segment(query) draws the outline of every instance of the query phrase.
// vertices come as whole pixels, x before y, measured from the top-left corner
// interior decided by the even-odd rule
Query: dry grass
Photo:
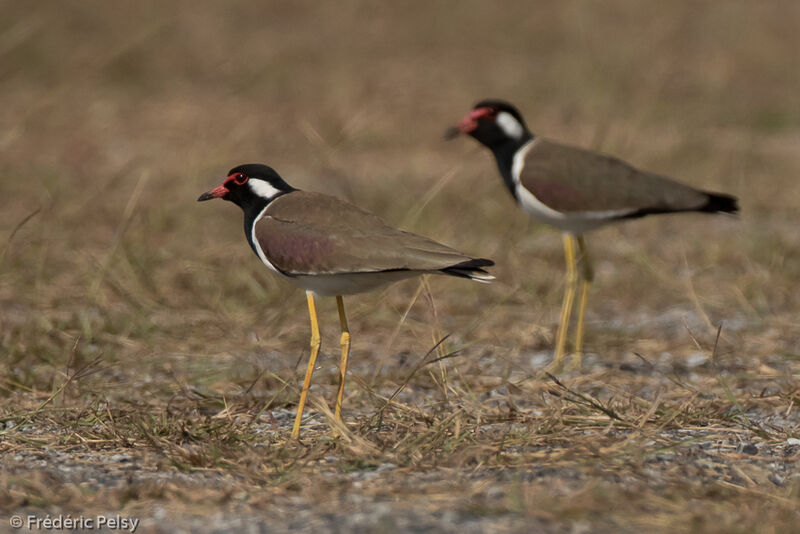
[[[1,505],[6,514],[113,511],[143,518],[142,531],[261,529],[328,530],[555,531],[786,532],[796,529],[800,504],[799,449],[790,438],[800,438],[800,291],[800,216],[800,91],[796,2],[672,2],[646,6],[622,0],[613,2],[396,4],[137,4],[123,9],[102,3],[0,4],[0,267],[0,395]],[[247,160],[269,162],[295,186],[337,194],[405,227],[497,261],[498,283],[488,286],[441,278],[431,279],[429,292],[413,281],[347,301],[353,334],[352,364],[345,404],[347,426],[334,440],[328,406],[335,394],[338,331],[334,303],[321,301],[323,348],[302,443],[287,440],[309,335],[301,293],[272,278],[244,245],[239,212],[230,205],[194,203],[233,166]],[[488,154],[466,141],[444,144],[440,132],[482,96],[504,96],[520,105],[536,133],[613,153],[640,165],[742,197],[740,220],[695,216],[654,218],[598,232],[589,237],[599,280],[591,295],[584,371],[549,377],[542,371],[550,356],[563,282],[560,238],[512,209]]]

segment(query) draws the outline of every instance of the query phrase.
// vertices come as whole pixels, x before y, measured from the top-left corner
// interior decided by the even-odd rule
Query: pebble
[[[486,498],[492,500],[497,500],[505,496],[505,492],[503,488],[499,486],[492,486],[487,490],[486,494]]]
[[[749,443],[750,444],[746,444],[741,447],[741,452],[745,454],[753,455],[757,455],[758,453],[758,448],[755,444]]]
[[[391,463],[381,463],[374,472],[379,472],[392,470],[396,468],[397,467],[395,464]]]
[[[529,360],[531,367],[535,368],[539,368],[545,366],[552,359],[551,355],[552,354],[548,351],[534,353]]]
[[[768,479],[776,485],[776,486],[783,487],[785,483],[785,478],[775,473],[768,475]]]
[[[703,364],[708,360],[708,357],[705,353],[697,352],[692,354],[688,357],[686,361],[686,365],[691,368],[693,367],[697,367]]]

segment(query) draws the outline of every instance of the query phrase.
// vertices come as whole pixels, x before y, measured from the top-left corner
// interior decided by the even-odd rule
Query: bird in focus
[[[246,164],[231,169],[222,184],[200,196],[198,202],[218,198],[236,203],[244,212],[244,230],[248,243],[256,255],[267,267],[292,284],[306,291],[311,327],[311,351],[291,436],[296,439],[299,435],[302,415],[312,375],[321,344],[314,296],[336,296],[341,329],[339,383],[334,413],[336,421],[341,421],[341,409],[350,343],[350,335],[342,296],[366,292],[390,283],[424,274],[443,274],[487,283],[494,278],[484,268],[494,265],[492,260],[472,257],[427,238],[392,227],[378,217],[355,206],[331,196],[296,189],[283,180],[274,169],[262,164]]]

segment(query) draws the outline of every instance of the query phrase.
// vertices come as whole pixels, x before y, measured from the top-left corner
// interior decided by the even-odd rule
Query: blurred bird
[[[616,158],[534,136],[528,128],[520,112],[510,103],[499,100],[484,100],[475,105],[473,110],[456,125],[446,131],[445,138],[451,139],[463,134],[469,135],[490,149],[494,155],[505,185],[519,206],[536,220],[560,229],[563,233],[567,270],[567,281],[556,340],[554,363],[559,367],[565,354],[567,331],[578,284],[578,266],[582,274],[574,349],[576,366],[580,366],[583,347],[584,317],[588,291],[593,275],[582,234],[608,224],[654,214],[684,212],[737,213],[739,208],[736,196],[702,191],[660,175],[640,170]]]
[[[311,325],[311,352],[292,432],[292,438],[298,438],[304,405],[321,342],[315,306],[314,295],[336,297],[341,329],[340,377],[335,407],[335,419],[341,422],[341,408],[350,342],[350,336],[342,297],[372,290],[386,284],[424,274],[443,274],[489,283],[494,277],[483,269],[494,264],[492,260],[471,257],[430,239],[394,228],[379,218],[357,207],[327,195],[297,190],[288,184],[269,166],[258,164],[248,164],[232,168],[221,185],[201,195],[198,201],[220,198],[236,203],[244,211],[244,230],[249,245],[263,263],[282,278],[306,291]]]

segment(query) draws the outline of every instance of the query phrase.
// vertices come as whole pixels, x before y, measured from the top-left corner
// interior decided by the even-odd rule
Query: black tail
[[[734,214],[739,212],[739,206],[737,197],[725,194],[717,193],[707,193],[708,197],[707,203],[698,211],[716,213],[729,213]]]
[[[492,260],[482,258],[472,259],[440,270],[445,274],[466,278],[477,281],[487,283],[495,278],[482,267],[489,267],[495,264]]]

